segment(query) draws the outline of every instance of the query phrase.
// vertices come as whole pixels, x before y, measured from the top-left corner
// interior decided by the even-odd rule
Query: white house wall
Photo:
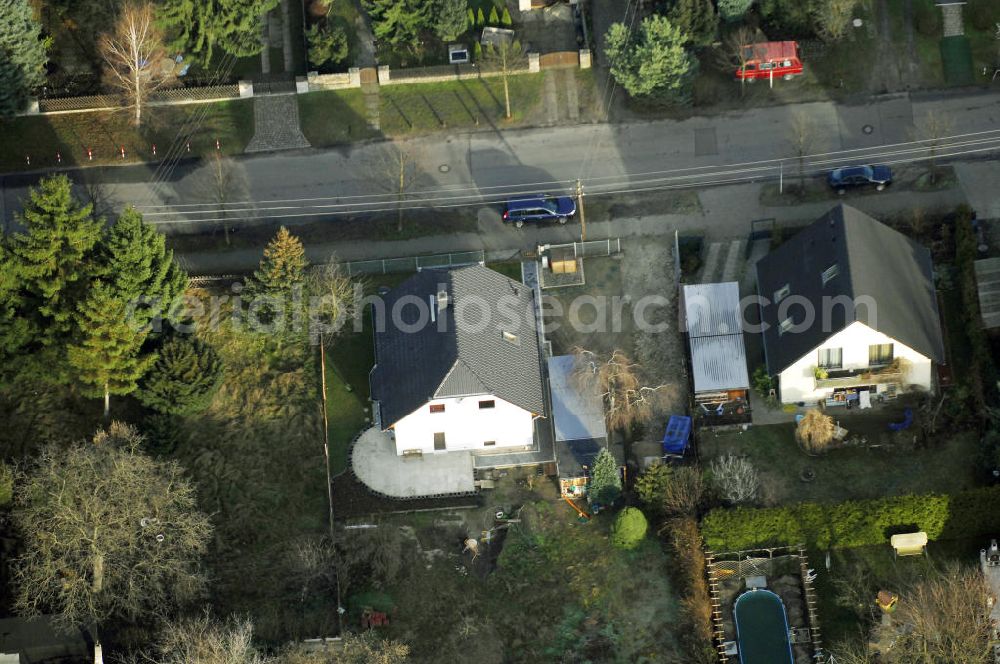
[[[469,450],[474,451],[497,451],[507,448],[521,448],[533,445],[533,415],[517,406],[491,395],[480,395],[436,400],[429,402],[416,411],[398,421],[393,428],[395,436],[397,454],[419,450],[426,454],[434,454],[434,433],[445,433],[445,451]],[[491,409],[480,409],[479,401],[495,401],[495,407]],[[444,413],[430,413],[430,405],[445,405]],[[489,447],[484,444],[487,440],[495,441],[495,445]]]
[[[842,369],[847,370],[869,367],[869,345],[893,343],[893,358],[901,358],[909,362],[909,369],[904,379],[904,387],[914,385],[926,390],[932,389],[932,361],[918,352],[860,322],[856,322],[834,335],[779,374],[781,403],[812,402],[831,396],[835,388],[816,389],[815,371],[818,361],[818,350],[829,348],[842,348]]]

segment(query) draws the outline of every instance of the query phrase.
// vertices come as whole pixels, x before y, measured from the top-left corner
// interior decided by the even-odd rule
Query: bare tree
[[[631,361],[621,350],[615,350],[605,359],[590,351],[578,347],[573,350],[575,361],[574,379],[585,388],[596,388],[604,402],[608,428],[626,431],[637,425],[650,419],[665,402],[675,388],[667,385],[649,386],[643,384],[641,366]]]
[[[951,564],[943,570],[919,581],[901,593],[899,602],[889,626],[875,626],[875,629],[892,629],[892,647],[880,656],[861,644],[845,643],[834,650],[836,661],[848,664],[869,664],[879,661],[906,662],[929,664],[960,662],[964,664],[985,664],[995,662],[990,642],[992,624],[989,616],[990,592],[980,570],[972,567],[965,568]]]
[[[850,26],[854,10],[859,0],[820,0],[814,4],[813,15],[818,35],[825,41],[830,42],[841,41],[846,35]]]
[[[310,301],[310,332],[312,336],[321,335],[325,342],[332,340],[342,328],[344,323],[357,315],[355,293],[356,289],[363,288],[363,283],[348,276],[343,266],[337,261],[336,256],[331,256],[328,263],[313,267],[307,275],[306,284],[310,298],[317,298],[314,302]]]
[[[509,91],[509,78],[519,70],[524,69],[527,61],[527,55],[519,41],[505,39],[493,44],[488,44],[483,53],[483,60],[486,67],[497,72],[503,85],[505,104],[505,118],[509,120],[512,116]]]
[[[759,476],[757,471],[751,463],[745,458],[727,454],[712,461],[710,465],[713,480],[724,498],[733,503],[739,503],[751,501],[756,497],[759,486]]]
[[[737,71],[745,72],[747,65],[752,57],[752,45],[759,40],[759,32],[750,26],[743,25],[729,33],[724,40],[720,49],[716,51],[716,60],[720,67],[726,69],[735,66]],[[740,77],[740,93],[742,98],[745,91],[746,79]]]
[[[379,635],[369,632],[361,635],[345,634],[342,638],[340,647],[335,650],[323,651],[310,650],[303,646],[295,646],[285,651],[277,660],[276,664],[406,664],[409,660],[409,646],[399,642],[381,638]]]
[[[664,488],[661,495],[661,507],[667,514],[693,515],[701,505],[704,492],[704,484],[702,474],[698,467],[682,466],[675,469],[669,481]]]
[[[24,540],[24,553],[14,562],[15,605],[22,614],[35,615],[45,612],[56,613],[65,625],[94,625],[114,616],[130,620],[163,615],[176,604],[200,595],[205,583],[198,565],[212,531],[208,518],[197,510],[194,492],[177,463],[154,460],[140,452],[141,436],[130,426],[113,422],[107,431],[98,433],[91,444],[77,444],[65,449],[49,446],[39,455],[35,469],[24,477],[12,517]]]
[[[799,189],[802,194],[805,189],[805,158],[813,149],[817,128],[809,116],[805,112],[795,111],[789,125],[789,142],[798,160],[799,180]]]
[[[929,154],[930,181],[934,184],[937,180],[937,174],[936,163],[939,149],[943,141],[951,132],[953,128],[952,121],[941,111],[932,110],[927,112],[924,118],[917,127],[917,133],[919,140],[924,141],[927,147]]]
[[[157,69],[164,54],[163,40],[155,20],[155,10],[153,4],[147,3],[129,3],[124,5],[113,32],[101,38],[100,51],[106,65],[106,73],[109,84],[121,92],[128,106],[134,109],[134,124],[139,126],[143,107],[150,93],[165,83],[168,77]]]
[[[152,652],[141,653],[133,662],[148,662],[154,664],[279,664],[279,660],[262,655],[253,644],[253,624],[249,618],[234,616],[223,622],[213,619],[206,610],[200,616],[167,622],[163,627]]]
[[[407,195],[416,185],[418,181],[419,172],[416,153],[409,149],[405,149],[398,143],[392,142],[387,144],[373,155],[368,163],[368,175],[375,185],[395,196],[397,212],[397,232],[402,232],[405,206]]]
[[[832,418],[817,409],[810,409],[798,423],[795,434],[798,441],[807,452],[814,453],[820,453],[826,450],[834,440],[836,428]]]
[[[218,217],[221,221],[226,244],[230,246],[230,225],[245,216],[247,209],[255,205],[251,202],[237,206],[238,211],[234,211],[228,204],[238,201],[245,201],[248,197],[248,186],[245,176],[232,159],[216,151],[212,155],[204,166],[205,176],[198,179],[197,194],[203,200],[216,206]]]

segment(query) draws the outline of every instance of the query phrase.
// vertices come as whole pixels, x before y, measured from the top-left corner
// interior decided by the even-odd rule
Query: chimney
[[[440,312],[444,311],[447,308],[449,301],[448,291],[442,289],[437,292],[436,300],[437,302],[437,311]]]

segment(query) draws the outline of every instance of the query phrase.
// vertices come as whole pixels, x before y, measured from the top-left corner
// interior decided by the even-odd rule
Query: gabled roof
[[[772,375],[779,373],[852,323],[861,322],[939,363],[944,361],[944,351],[930,253],[925,247],[852,207],[840,204],[756,263],[758,293],[767,303],[762,306],[763,337],[768,370]],[[787,286],[789,302],[808,302],[815,314],[815,320],[803,330],[780,333],[779,306],[774,297]],[[794,326],[805,322],[805,307],[797,303],[786,305],[786,313]],[[858,304],[854,306],[828,306],[836,297]],[[864,306],[865,299],[875,306]],[[824,299],[828,310],[824,316]]]
[[[527,286],[480,265],[451,270],[424,269],[385,295],[384,325],[375,325],[376,365],[370,376],[371,397],[378,401],[382,426],[387,428],[433,399],[473,395],[490,394],[536,414],[545,415],[539,347],[533,291]],[[441,289],[448,293],[447,307],[438,312],[436,297]],[[460,319],[456,325],[456,309]]]

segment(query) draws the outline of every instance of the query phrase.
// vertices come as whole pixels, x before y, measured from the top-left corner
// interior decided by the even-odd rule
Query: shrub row
[[[950,495],[936,494],[893,496],[864,501],[849,501],[838,504],[801,503],[796,505],[761,509],[745,508],[712,510],[702,521],[702,533],[708,548],[718,551],[742,550],[765,546],[803,543],[818,548],[867,546],[887,543],[892,534],[921,530],[926,532],[931,540],[993,535],[1000,529],[1000,487],[987,487]]]
[[[991,386],[995,384],[996,375],[988,340],[982,323],[975,266],[975,261],[978,254],[976,237],[972,223],[972,210],[965,204],[958,208],[955,217],[955,244],[956,250],[955,261],[961,293],[965,326],[970,346],[971,360],[967,376],[979,416],[985,417],[987,406],[992,395]]]
[[[668,543],[673,560],[672,575],[678,594],[681,598],[681,609],[678,619],[680,640],[687,654],[686,660],[692,664],[708,663],[715,661],[712,646],[712,608],[707,580],[706,563],[702,547],[703,542],[695,518],[686,516],[677,518],[669,522],[667,528],[670,532]]]

